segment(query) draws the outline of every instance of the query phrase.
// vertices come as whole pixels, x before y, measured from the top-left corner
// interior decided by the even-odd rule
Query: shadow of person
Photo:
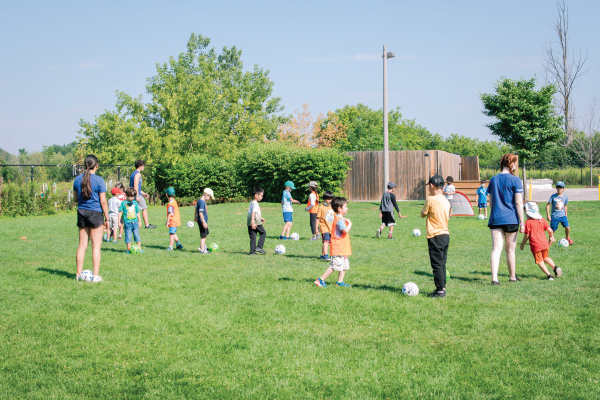
[[[52,275],[57,275],[65,277],[69,279],[74,279],[76,276],[76,274],[61,270],[44,268],[38,268],[37,271],[41,271],[46,272]]]

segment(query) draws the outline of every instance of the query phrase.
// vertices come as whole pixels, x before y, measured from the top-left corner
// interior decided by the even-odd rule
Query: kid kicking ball
[[[290,237],[293,240],[299,240],[299,238],[300,238],[298,233],[292,233]]]
[[[421,231],[419,229],[415,229],[412,231],[412,235],[416,237],[419,237],[421,235]]]
[[[413,282],[409,282],[404,285],[402,289],[402,293],[409,296],[416,296],[419,294],[419,290],[418,286],[414,283]]]
[[[194,227],[194,223],[193,221],[189,221],[188,220],[187,225],[189,228],[193,228]]]
[[[275,248],[275,252],[278,254],[285,254],[286,250],[286,248],[282,245],[277,245]]]
[[[212,243],[208,248],[209,251],[212,252],[216,252],[220,249],[219,248],[218,244],[214,243]]]
[[[560,240],[558,244],[559,246],[560,247],[565,248],[569,247],[569,242],[564,238]]]
[[[93,274],[92,271],[88,270],[85,270],[81,273],[80,278],[81,280],[87,282],[92,282],[93,278]]]
[[[479,214],[478,217],[479,220],[483,220],[485,218],[483,214]]]

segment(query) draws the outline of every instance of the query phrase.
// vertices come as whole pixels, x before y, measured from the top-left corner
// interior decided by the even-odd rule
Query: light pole
[[[389,156],[388,133],[388,116],[387,93],[387,59],[396,56],[391,52],[387,52],[387,47],[385,44],[383,47],[383,115],[383,131],[384,139],[383,137],[384,147],[383,151],[384,172],[384,192],[389,179]]]

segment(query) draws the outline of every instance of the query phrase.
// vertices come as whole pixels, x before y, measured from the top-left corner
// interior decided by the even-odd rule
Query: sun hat
[[[292,189],[296,189],[293,182],[291,181],[286,181],[284,185],[291,188]]]
[[[526,214],[533,219],[537,220],[542,219],[542,215],[539,213],[539,209],[537,203],[533,202],[527,202],[526,205]]]
[[[167,195],[168,196],[175,196],[175,189],[172,187],[168,187],[165,191],[165,192]]]
[[[122,192],[121,191],[119,188],[115,187],[111,189],[111,194],[113,195],[117,195]]]
[[[318,187],[318,183],[315,181],[310,181],[308,185],[309,186],[311,186]]]
[[[558,187],[566,188],[565,187],[565,183],[562,181],[558,181],[555,186]]]
[[[206,193],[210,195],[210,196],[213,200],[215,199],[213,190],[209,188],[205,188],[203,192],[204,193]]]
[[[397,187],[395,186],[397,185],[393,182],[388,182],[387,187],[389,189]]]
[[[442,176],[438,175],[434,175],[429,179],[429,183],[432,184],[437,187],[441,187],[444,186],[445,182],[444,178]]]

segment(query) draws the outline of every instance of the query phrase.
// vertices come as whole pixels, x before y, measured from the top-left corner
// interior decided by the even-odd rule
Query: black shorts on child
[[[203,227],[202,223],[199,223],[199,229],[201,238],[205,238],[207,237],[209,233],[209,229],[208,227],[206,228]]]
[[[394,217],[393,212],[390,212],[382,211],[382,223],[386,225],[387,226],[392,226],[396,224]]]

